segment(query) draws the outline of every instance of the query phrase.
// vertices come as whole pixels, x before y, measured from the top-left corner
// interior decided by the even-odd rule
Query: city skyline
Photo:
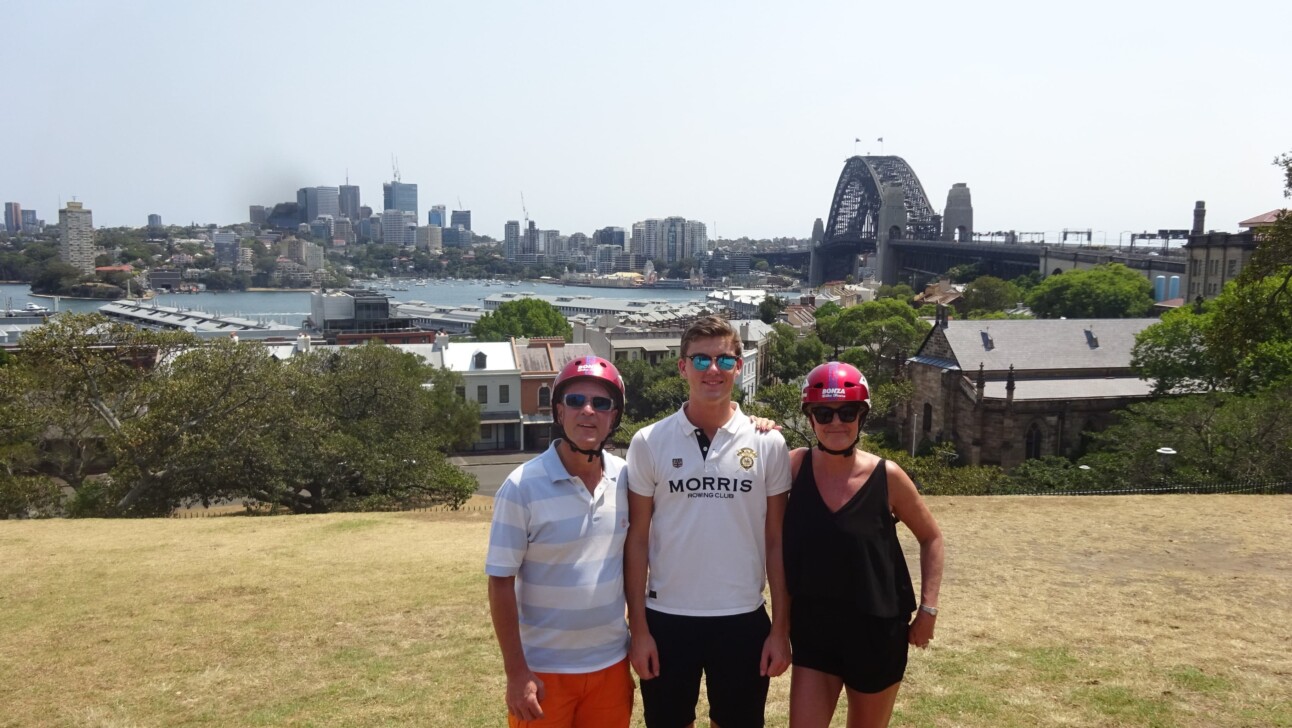
[[[289,86],[300,55],[274,29],[292,29],[292,37],[333,37],[336,19],[354,7],[337,2],[275,4],[270,7],[208,2],[148,6],[148,13],[121,12],[137,3],[74,6],[19,0],[8,12],[14,37],[0,49],[0,64],[20,70],[23,92],[0,119],[0,134],[10,142],[0,196],[50,217],[74,197],[93,209],[98,226],[142,226],[153,212],[171,224],[245,222],[248,206],[290,201],[301,187],[356,185],[373,208],[397,158],[402,181],[419,185],[420,205],[472,210],[474,231],[501,239],[505,221],[530,217],[555,230],[587,232],[664,213],[704,221],[712,239],[808,237],[814,218],[826,216],[840,168],[853,152],[903,156],[939,210],[952,183],[965,182],[973,192],[977,230],[1053,231],[1088,227],[1112,243],[1121,232],[1187,227],[1194,201],[1206,200],[1209,228],[1233,230],[1239,220],[1285,205],[1273,157],[1292,148],[1286,124],[1292,101],[1279,94],[1292,50],[1252,34],[1253,18],[1273,28],[1292,18],[1286,2],[1237,2],[1203,13],[1173,12],[1102,2],[1044,11],[1022,3],[871,7],[842,2],[809,2],[791,10],[771,4],[607,8],[590,2],[552,8],[508,3],[488,7],[373,5],[365,13],[400,13],[398,28],[348,27],[335,49],[334,87],[361,90],[383,84],[392,48],[401,65],[438,89],[426,98],[403,97],[372,112],[354,102],[354,113],[303,113]],[[619,37],[623,53],[526,53],[528,39],[558,31],[571,38]],[[224,37],[237,53],[185,53],[185,44]],[[669,38],[650,53],[629,52],[638,37]],[[143,31],[159,44],[119,43]],[[62,42],[41,42],[55,28]],[[434,28],[436,44],[418,41]]]

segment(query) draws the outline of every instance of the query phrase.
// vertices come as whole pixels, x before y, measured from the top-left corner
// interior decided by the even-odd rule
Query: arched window
[[[891,226],[889,230],[889,239],[902,239],[902,228],[899,226]]]
[[[1025,439],[1025,457],[1028,459],[1036,459],[1042,457],[1042,445],[1044,437],[1039,424],[1033,423],[1029,429]]]
[[[933,409],[931,403],[925,403],[923,407],[923,432],[930,432],[932,428],[931,422],[933,415]]]
[[[539,389],[538,396],[538,408],[551,408],[551,390],[548,386],[544,385]]]
[[[969,242],[970,235],[968,229],[964,226],[959,226],[956,230],[956,241],[962,243]]]
[[[474,368],[478,370],[485,369],[486,367],[486,354],[483,352],[477,352],[474,356]]]

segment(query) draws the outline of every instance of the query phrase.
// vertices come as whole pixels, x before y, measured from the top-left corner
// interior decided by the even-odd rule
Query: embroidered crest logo
[[[750,448],[742,448],[737,453],[738,461],[741,467],[747,470],[751,470],[753,468],[757,456],[754,450]]]
[[[674,468],[681,468],[683,465],[683,458],[672,458],[672,464]]]

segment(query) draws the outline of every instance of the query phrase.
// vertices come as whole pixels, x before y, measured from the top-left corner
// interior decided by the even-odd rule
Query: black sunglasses
[[[581,410],[590,400],[593,410],[600,412],[607,412],[615,409],[615,402],[611,398],[602,396],[594,396],[590,397],[583,394],[571,393],[567,393],[563,399],[565,406],[578,410]]]
[[[817,424],[829,424],[833,421],[836,413],[842,423],[853,423],[861,414],[864,407],[860,404],[854,403],[835,408],[820,406],[813,407],[808,410]]]
[[[720,355],[715,358],[705,354],[695,354],[688,357],[693,367],[698,371],[707,371],[716,360],[718,368],[723,371],[730,371],[734,369],[739,358],[733,355]]]

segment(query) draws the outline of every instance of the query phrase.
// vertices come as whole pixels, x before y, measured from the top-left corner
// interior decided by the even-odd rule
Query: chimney
[[[990,351],[994,349],[994,341],[988,330],[985,329],[980,331],[980,335],[982,340],[983,346],[985,351]]]
[[[1011,364],[1008,373],[1006,385],[1006,402],[1008,404],[1013,402],[1016,384],[1015,383],[1014,365]]]
[[[1205,201],[1197,201],[1193,213],[1193,226],[1191,232],[1192,235],[1199,235],[1203,233],[1205,228],[1205,217],[1206,213],[1205,206]]]
[[[978,372],[976,382],[976,400],[980,402],[983,399],[985,391],[985,386],[984,363],[980,361],[980,366]]]
[[[1087,328],[1084,332],[1088,346],[1092,349],[1096,349],[1099,348],[1099,342],[1092,328]]]
[[[295,346],[296,353],[304,353],[311,350],[312,341],[309,335],[305,331],[298,334]]]

